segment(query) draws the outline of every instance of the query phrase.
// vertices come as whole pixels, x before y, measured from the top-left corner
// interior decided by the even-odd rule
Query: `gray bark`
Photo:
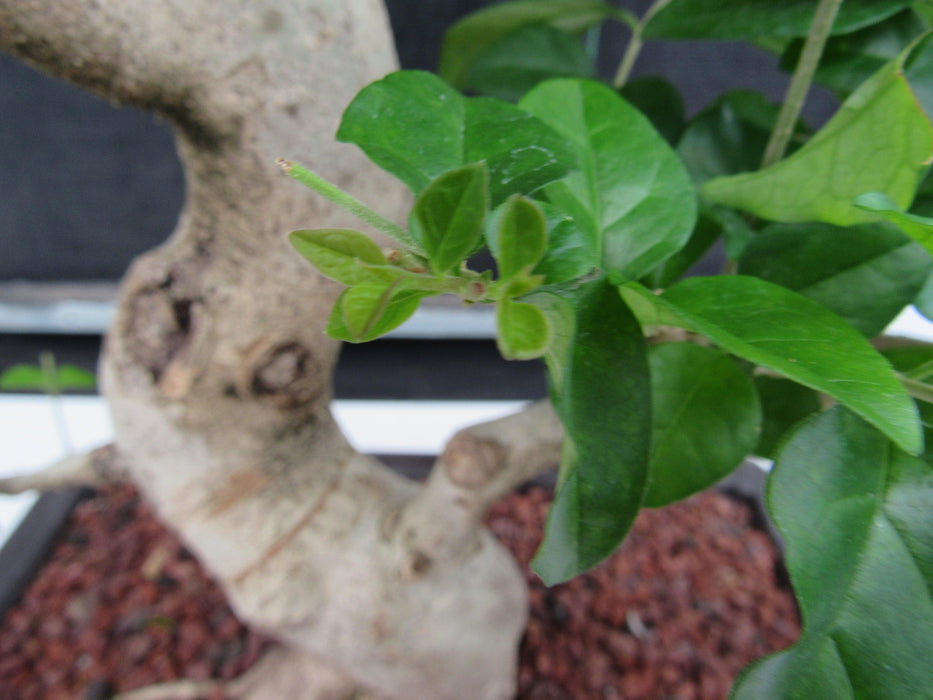
[[[332,139],[342,110],[361,86],[395,68],[395,61],[384,9],[377,0],[0,0],[0,49],[115,101],[152,110],[173,123],[187,180],[187,199],[177,228],[164,245],[135,261],[123,283],[118,315],[106,342],[100,377],[113,414],[122,464],[158,512],[218,579],[241,619],[279,639],[290,651],[273,674],[255,675],[242,697],[276,697],[270,679],[302,688],[307,699],[332,697],[336,686],[358,685],[386,698],[503,699],[514,694],[517,645],[527,612],[523,578],[508,554],[478,524],[481,506],[501,485],[490,485],[488,464],[471,478],[469,461],[459,461],[452,490],[443,459],[432,487],[424,491],[351,449],[330,415],[331,375],[339,347],[322,332],[338,288],[320,277],[290,249],[284,236],[292,229],[358,224],[283,176],[274,162],[279,155],[304,162],[392,219],[402,220],[407,196],[352,148]],[[315,688],[311,666],[328,669],[323,687]],[[476,491],[467,514],[457,502],[463,491]]]

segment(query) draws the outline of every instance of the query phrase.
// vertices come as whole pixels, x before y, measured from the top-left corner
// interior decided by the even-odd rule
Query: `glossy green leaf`
[[[547,519],[544,541],[532,565],[548,586],[562,582],[596,565],[616,548],[627,533],[637,513],[646,484],[650,443],[650,378],[642,329],[612,286],[603,278],[561,291],[539,292],[529,299],[544,309],[555,328],[555,339],[546,358],[552,383],[552,401],[566,431],[562,480]]]
[[[639,277],[681,248],[690,237],[696,217],[695,193],[687,171],[667,144],[641,113],[604,85],[588,81],[557,79],[539,85],[522,100],[521,106],[537,116],[575,145],[581,169],[544,190],[548,200],[572,219],[578,227],[592,263],[607,272],[614,281],[620,282]]]
[[[817,698],[829,700],[888,700],[892,698],[927,698],[933,685],[933,664],[929,663],[933,640],[933,469],[922,460],[908,456],[890,444],[884,436],[844,409],[838,408],[806,421],[783,449],[770,478],[768,500],[773,519],[785,542],[785,559],[800,605],[805,629],[798,644],[756,663],[740,677],[731,700],[759,700],[763,698]]]
[[[651,375],[653,430],[648,486],[643,504],[647,507],[659,507],[682,499],[714,484],[739,466],[758,441],[761,427],[761,412],[757,395],[750,379],[731,358],[717,350],[686,343],[667,343],[650,347],[649,356]]]
[[[466,101],[463,163],[485,162],[490,174],[489,187],[491,206],[496,207],[513,194],[531,194],[548,184],[565,176],[568,171],[577,166],[577,159],[570,143],[544,122],[529,113],[503,101],[490,98],[471,98]]]
[[[667,80],[657,76],[645,76],[626,82],[620,92],[621,96],[638,109],[647,117],[654,127],[672,147],[677,143],[686,125],[686,108],[682,97],[676,86]]]
[[[344,229],[297,230],[289,235],[289,239],[295,249],[324,275],[346,285],[352,285],[370,282],[390,282],[403,274],[401,270],[391,267],[379,246],[367,236],[357,231]]]
[[[505,36],[485,50],[467,70],[460,84],[462,90],[515,102],[538,83],[556,77],[592,77],[596,74],[593,61],[576,35],[545,24],[537,24],[524,27]]]
[[[551,336],[551,329],[547,318],[540,308],[531,304],[514,301],[510,299],[502,299],[497,304],[496,320],[497,324],[497,345],[503,357],[512,360],[528,360],[543,356],[549,347]]]
[[[412,234],[426,252],[430,265],[435,273],[440,274],[459,266],[477,246],[482,237],[488,204],[488,173],[483,163],[466,166],[441,175],[428,186],[416,200],[412,213]]]
[[[754,377],[754,383],[761,403],[763,420],[760,439],[753,451],[755,455],[775,460],[784,437],[788,431],[810,415],[821,410],[819,395],[811,389],[785,378],[761,375]]]
[[[547,247],[547,232],[545,218],[539,207],[531,200],[516,196],[509,199],[498,212],[488,239],[490,249],[497,263],[500,279],[509,279],[524,271],[529,272],[540,261]]]
[[[400,326],[416,311],[422,299],[430,294],[424,291],[407,289],[397,283],[390,285],[364,284],[348,288],[339,297],[331,313],[327,329],[328,335],[334,339],[355,343],[366,342],[379,337]]]
[[[421,71],[399,71],[367,86],[354,99],[345,112],[337,135],[340,140],[357,144],[373,162],[402,180],[416,195],[442,174],[468,164],[485,161],[490,174],[490,194],[492,205],[496,206],[513,193],[527,194],[562,177],[577,164],[569,144],[552,129],[533,116],[506,102],[490,98],[465,98],[436,76]]]
[[[544,256],[535,269],[535,273],[543,275],[549,283],[563,283],[585,276],[597,266],[584,233],[572,218],[547,202],[540,202],[539,205],[545,216],[548,231],[547,246]]]
[[[916,297],[933,267],[933,260],[921,246],[890,226],[866,225],[842,228],[824,224],[779,225],[765,228],[749,243],[739,261],[739,272],[787,287],[827,307],[870,338],[877,335]]]
[[[465,89],[472,69],[494,46],[520,29],[543,24],[571,32],[577,32],[600,23],[605,19],[619,13],[610,3],[599,0],[550,0],[543,2],[536,0],[519,0],[494,5],[473,13],[456,23],[446,33],[442,45],[438,71],[443,78],[458,89]]]
[[[765,37],[781,37],[785,38],[806,36],[812,22],[816,6],[815,0],[782,0],[778,4],[772,0],[674,0],[652,18],[645,32],[649,37],[682,38],[754,39]],[[833,30],[835,34],[848,33],[881,21],[910,6],[911,0],[846,0],[840,8]]]
[[[666,287],[679,279],[701,260],[719,238],[723,231],[722,226],[710,217],[702,214],[698,219],[697,224],[687,244],[676,253],[661,263],[644,278],[644,283],[651,288],[657,289]]]
[[[886,195],[878,192],[862,194],[854,201],[857,207],[866,211],[878,214],[895,224],[925,248],[929,252],[933,253],[933,218],[925,217],[907,213]]]
[[[907,53],[878,72],[849,97],[834,117],[801,149],[781,162],[761,171],[710,180],[703,187],[702,194],[708,201],[741,209],[768,220],[786,222],[818,221],[840,225],[849,225],[872,220],[873,216],[853,206],[854,199],[865,192],[884,192],[901,208],[909,204],[933,154],[933,127],[921,108],[903,73]]]
[[[792,291],[756,278],[739,275],[689,278],[677,283],[659,297],[635,284],[626,285],[626,294],[639,293],[644,301],[660,308],[665,320],[680,319],[680,325],[702,334],[727,351],[831,396],[872,423],[908,452],[916,453],[922,450],[923,444],[915,405],[882,356],[853,328],[824,307]]]

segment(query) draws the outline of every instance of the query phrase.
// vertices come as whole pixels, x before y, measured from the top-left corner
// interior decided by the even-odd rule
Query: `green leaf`
[[[785,542],[785,559],[801,608],[805,628],[799,643],[754,665],[740,677],[731,700],[759,700],[763,698],[802,698],[876,700],[928,697],[933,681],[930,651],[933,647],[933,469],[923,461],[900,452],[879,433],[845,410],[838,408],[805,422],[783,449],[770,478],[768,500],[773,519]]]
[[[400,326],[416,311],[422,299],[431,294],[424,291],[405,288],[398,283],[390,285],[364,284],[348,288],[338,298],[332,311],[327,330],[328,335],[338,340],[356,343],[369,341],[379,337]]]
[[[547,247],[547,232],[545,218],[539,207],[533,201],[514,195],[503,206],[497,214],[488,242],[491,251],[497,263],[500,278],[507,280],[522,272],[528,272],[540,261]]]
[[[779,3],[769,0],[675,0],[655,15],[646,28],[645,35],[649,37],[686,38],[751,39],[773,37],[789,38],[807,36],[816,7],[814,0],[783,0]],[[833,34],[845,34],[881,21],[910,6],[912,0],[847,0],[841,6],[833,28]]]
[[[96,388],[97,382],[95,374],[71,364],[65,364],[57,366],[56,377],[56,383],[60,391],[79,390],[91,390]]]
[[[533,562],[534,569],[548,585],[562,582],[596,565],[616,548],[627,533],[637,513],[646,484],[651,436],[650,413],[650,382],[643,331],[614,288],[602,278],[571,288],[533,295],[527,299],[543,307],[555,329],[555,339],[546,358],[552,383],[552,399],[565,430],[563,477],[547,519],[544,541]]]
[[[51,391],[47,379],[40,367],[24,364],[18,364],[0,373],[0,390],[7,391]]]
[[[626,82],[620,93],[622,97],[639,110],[648,118],[654,127],[665,139],[672,146],[678,142],[686,124],[686,111],[682,96],[675,85],[663,78],[655,76],[646,76]]]
[[[550,345],[551,329],[547,318],[540,308],[531,304],[514,301],[510,299],[502,299],[497,304],[497,345],[503,357],[510,360],[528,360],[543,356]]]
[[[722,227],[708,216],[701,215],[693,232],[687,243],[683,248],[659,265],[646,276],[644,283],[652,289],[665,288],[680,278],[700,260],[718,239],[722,232]]]
[[[540,206],[545,216],[548,231],[547,246],[544,256],[534,270],[535,274],[543,275],[550,284],[567,282],[584,276],[593,270],[596,266],[585,234],[572,218],[547,202],[541,202]]]
[[[768,220],[787,222],[818,221],[840,225],[848,225],[873,220],[871,215],[854,207],[853,200],[864,192],[884,192],[902,208],[909,204],[933,154],[933,127],[921,108],[903,73],[904,63],[909,56],[906,52],[877,73],[848,98],[834,117],[801,149],[784,160],[761,171],[710,180],[703,187],[702,194],[708,201],[741,209]]]
[[[295,249],[324,275],[345,285],[379,282],[390,282],[402,275],[402,271],[390,265],[378,245],[367,236],[357,231],[344,229],[297,230],[289,235],[289,239]]]
[[[520,105],[537,116],[575,145],[581,169],[544,190],[548,200],[575,221],[582,231],[592,265],[605,270],[616,283],[639,277],[681,248],[690,237],[696,217],[695,193],[688,174],[675,154],[642,114],[607,87],[595,82],[565,79],[544,82],[525,96]]]
[[[546,3],[535,0],[520,0],[499,4],[474,12],[451,27],[445,35],[441,50],[438,73],[453,86],[464,90],[468,85],[468,79],[475,64],[497,44],[520,29],[535,25],[546,24],[565,31],[577,32],[599,23],[619,12],[608,3],[597,0],[550,0]]]
[[[463,90],[516,102],[529,90],[542,81],[557,77],[594,77],[595,69],[592,60],[577,36],[545,24],[537,24],[524,27],[503,37],[485,50],[468,69],[459,86]]]
[[[827,307],[868,337],[876,336],[918,295],[933,266],[933,260],[920,245],[888,226],[868,225],[840,228],[825,224],[780,225],[766,227],[749,243],[739,261],[739,272],[782,285]]]
[[[412,234],[425,250],[432,268],[436,274],[442,274],[460,265],[477,246],[482,236],[488,204],[488,175],[485,165],[481,163],[463,167],[440,176],[429,185],[418,198],[412,212]]]
[[[761,425],[761,411],[755,389],[750,380],[732,359],[717,350],[686,343],[666,343],[649,348],[651,376],[653,435],[648,486],[643,505],[647,507],[659,507],[687,497],[717,482],[736,468],[758,442]]]
[[[468,164],[485,161],[490,174],[490,194],[492,206],[496,206],[513,193],[528,194],[564,176],[576,163],[573,153],[566,141],[540,120],[510,104],[491,98],[465,98],[436,76],[421,71],[399,71],[367,86],[354,99],[345,112],[337,135],[338,139],[358,145],[373,162],[402,180],[416,195],[442,174]]]
[[[658,297],[636,284],[625,285],[629,293],[638,292],[645,301],[661,308],[667,321],[678,317],[681,325],[702,334],[727,351],[831,396],[872,423],[908,452],[919,453],[923,444],[915,405],[883,357],[853,328],[824,307],[787,289],[752,277],[731,274],[729,276],[686,278]]]
[[[762,408],[762,427],[760,439],[753,451],[755,455],[775,460],[784,437],[788,431],[804,419],[821,409],[819,395],[811,389],[784,378],[768,376],[755,376],[754,382]]]
[[[712,178],[756,169],[759,165],[770,135],[779,112],[779,106],[771,102],[760,93],[744,91],[732,91],[722,96],[699,114],[688,124],[677,146],[677,152],[697,183],[701,184]],[[798,139],[803,135],[803,128],[798,124],[797,134]]]
[[[855,205],[863,210],[879,214],[899,227],[912,238],[917,241],[929,252],[933,253],[933,218],[914,215],[905,212],[885,194],[877,192],[862,194],[855,201]]]
[[[489,190],[491,206],[496,207],[513,194],[530,194],[563,177],[573,168],[577,167],[577,160],[571,144],[543,121],[511,104],[491,98],[473,98],[466,101],[464,132],[464,163],[485,162],[490,174]]]

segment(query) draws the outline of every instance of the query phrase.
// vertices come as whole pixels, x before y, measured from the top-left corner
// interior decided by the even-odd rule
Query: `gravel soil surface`
[[[723,700],[739,670],[754,658],[790,646],[800,633],[794,599],[781,582],[779,553],[766,535],[752,526],[753,514],[746,505],[716,493],[705,493],[668,508],[642,512],[622,549],[597,569],[562,586],[547,589],[528,572],[531,595],[530,620],[521,649],[519,700]],[[78,504],[50,559],[21,600],[0,623],[0,700],[103,700],[115,692],[176,678],[232,678],[252,665],[273,642],[243,627],[233,616],[219,590],[172,533],[165,530],[130,485],[118,485]],[[530,488],[506,497],[492,508],[486,522],[525,568],[537,547],[550,495],[542,488]]]

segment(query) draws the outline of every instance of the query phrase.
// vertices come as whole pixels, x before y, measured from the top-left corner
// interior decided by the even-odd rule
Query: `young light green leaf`
[[[544,190],[548,200],[574,220],[579,227],[592,260],[616,282],[637,278],[680,249],[690,237],[696,217],[695,193],[688,174],[678,158],[646,118],[609,88],[596,82],[568,79],[557,79],[541,84],[525,96],[519,104],[560,133],[575,146],[581,169]]]
[[[0,373],[0,390],[7,391],[49,391],[47,379],[40,367],[26,364],[17,364]]]
[[[739,272],[766,280],[793,290],[825,306],[850,323],[868,338],[877,335],[918,295],[933,267],[933,260],[921,246],[888,225],[864,225],[840,228],[825,224],[776,224],[763,229],[746,247],[739,261]]]
[[[400,269],[390,266],[379,246],[367,236],[357,231],[344,229],[297,230],[289,235],[289,239],[295,249],[324,275],[348,286],[365,283],[390,282],[400,277],[403,273]]]
[[[400,326],[416,311],[422,299],[431,293],[420,290],[407,289],[396,283],[391,285],[363,284],[348,288],[339,296],[331,313],[327,329],[328,336],[339,340],[356,343],[366,342],[379,337]]]
[[[731,700],[759,700],[763,698],[827,698],[848,700],[926,697],[933,686],[933,668],[928,655],[933,646],[933,474],[931,466],[896,449],[884,436],[844,409],[838,408],[806,421],[784,447],[770,477],[768,500],[773,519],[785,542],[785,559],[801,608],[805,628],[799,643],[750,667],[738,681]]]
[[[626,285],[626,294],[639,293],[644,301],[657,308],[667,322],[679,318],[681,325],[702,334],[727,351],[831,396],[876,426],[906,451],[916,454],[923,449],[923,441],[915,405],[883,357],[853,328],[824,307],[794,292],[759,279],[740,275],[687,278],[658,296],[635,284]]]
[[[97,384],[97,380],[95,374],[71,364],[58,365],[56,372],[56,383],[59,391],[84,390],[92,390],[96,388]]]
[[[444,36],[438,71],[441,76],[458,89],[467,89],[470,74],[476,64],[497,44],[520,29],[543,24],[570,32],[577,32],[599,23],[608,17],[620,14],[618,10],[608,3],[600,0],[550,0],[546,3],[535,0],[520,0],[499,4],[474,12],[451,27]]]
[[[430,265],[436,274],[442,274],[458,266],[477,246],[482,236],[488,204],[488,174],[484,163],[479,163],[465,166],[442,175],[432,182],[417,199],[412,212],[412,234],[426,251]]]
[[[754,39],[769,37],[788,38],[806,36],[813,18],[815,7],[813,0],[782,0],[779,4],[769,0],[674,0],[654,16],[645,31],[647,37],[684,38]],[[911,5],[911,0],[847,0],[842,5],[833,28],[835,34],[845,34],[881,21]]]
[[[522,272],[529,272],[541,259],[547,247],[547,232],[545,218],[539,207],[531,200],[513,195],[498,211],[488,235],[489,247],[497,263],[500,278],[507,280]]]
[[[848,98],[834,117],[801,149],[784,160],[764,170],[708,180],[701,192],[708,201],[741,209],[767,220],[786,222],[820,221],[844,226],[874,220],[873,216],[853,206],[854,199],[865,192],[882,191],[900,207],[906,207],[912,199],[933,155],[933,127],[919,104],[902,70],[911,52],[905,51],[898,59],[889,63]],[[925,41],[916,50],[931,50]]]
[[[357,144],[373,162],[403,180],[416,195],[442,174],[468,164],[485,161],[490,174],[490,195],[492,206],[497,206],[512,194],[528,194],[560,178],[577,165],[572,149],[562,137],[540,120],[508,103],[490,98],[464,98],[436,76],[421,71],[399,71],[364,88],[345,111],[338,134],[338,139]]]
[[[761,424],[761,410],[756,392],[749,378],[730,357],[717,350],[686,343],[666,343],[649,348],[651,377],[653,432],[648,486],[643,504],[647,507],[659,507],[677,501],[712,485],[733,471],[751,451],[759,439]]]
[[[54,370],[51,374],[38,366],[23,364],[17,364],[0,373],[0,391],[42,391],[50,394],[72,390],[93,390],[96,386],[96,378],[93,373],[71,364],[57,365],[50,365]]]
[[[551,329],[547,318],[540,308],[531,304],[514,301],[510,299],[502,299],[497,304],[497,345],[503,357],[510,360],[531,360],[542,356],[547,352],[551,339]]]
[[[546,311],[555,329],[555,339],[546,357],[552,384],[552,400],[566,432],[561,484],[547,519],[544,541],[532,564],[535,570],[549,586],[562,582],[596,565],[617,547],[631,526],[641,502],[647,478],[650,441],[650,382],[644,338],[641,328],[616,291],[603,277],[572,288],[537,293],[526,298]]]
[[[467,70],[459,86],[462,90],[515,102],[538,83],[554,77],[592,77],[596,74],[593,61],[581,42],[578,36],[546,24],[536,24],[523,27],[505,36],[487,48]]]
[[[906,212],[886,195],[879,192],[871,192],[859,196],[855,201],[855,206],[863,210],[878,214],[895,224],[925,248],[928,252],[933,253],[933,218],[925,217],[912,214]]]

